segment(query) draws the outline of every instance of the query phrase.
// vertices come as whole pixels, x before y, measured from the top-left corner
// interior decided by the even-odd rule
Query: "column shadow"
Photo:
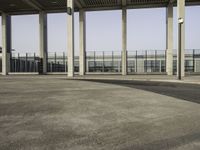
[[[156,93],[163,95],[169,96],[180,99],[196,103],[200,104],[200,85],[191,84],[177,83],[158,82],[148,81],[143,81],[125,80],[116,80],[98,79],[80,79],[78,80],[86,81],[102,83],[118,85],[127,87],[132,88],[148,91]]]

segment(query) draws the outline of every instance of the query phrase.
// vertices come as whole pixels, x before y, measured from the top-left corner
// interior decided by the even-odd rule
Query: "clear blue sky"
[[[143,50],[158,49],[164,50],[166,47],[166,8],[158,8],[156,9],[140,9],[128,10],[128,50]],[[109,11],[91,12],[87,12],[87,51],[91,51],[93,50],[100,51],[105,50],[103,51],[121,50],[121,10],[115,11]],[[23,53],[26,52],[38,52],[39,46],[39,34],[38,15],[26,15],[22,16],[12,16],[12,32],[13,30],[12,39],[12,47],[18,51]],[[67,15],[63,13],[61,14],[48,14],[48,46],[49,52],[61,52],[66,51],[67,43],[66,44],[67,38],[66,34],[67,30]],[[186,49],[200,49],[200,7],[186,7]],[[79,47],[79,35],[78,12],[75,15],[75,50],[77,54]],[[177,23],[176,8],[174,8],[174,48],[176,48],[177,34]],[[0,46],[2,41],[0,37]],[[1,28],[0,33],[1,35]],[[1,17],[0,20],[1,23]]]

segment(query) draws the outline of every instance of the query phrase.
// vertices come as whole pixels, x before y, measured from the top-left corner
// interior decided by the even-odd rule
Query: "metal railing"
[[[47,71],[50,72],[67,72],[67,58],[64,52],[62,53],[48,53],[48,60]]]
[[[149,51],[145,50],[147,51],[129,51],[127,52],[128,58],[128,73],[135,73],[154,72],[166,72],[166,52],[162,50],[155,50]]]
[[[107,52],[101,51],[103,52],[88,51],[90,52],[86,52],[86,72],[121,72],[121,52],[114,52],[116,51]]]
[[[129,74],[140,73],[166,73],[166,51],[162,50],[147,50],[143,51],[127,51],[127,70]],[[95,72],[100,73],[120,73],[122,70],[122,53],[118,51],[86,51],[86,72],[95,73]],[[38,55],[34,53],[32,54],[28,53],[22,54],[16,53],[12,53],[11,60],[11,72],[38,72],[39,64],[40,64],[40,60]],[[66,53],[48,53],[48,57],[47,72],[67,72],[67,58]],[[185,72],[190,73],[200,73],[200,50],[185,50]],[[177,63],[177,56],[176,51],[174,51],[173,62],[173,71],[176,75],[177,66],[176,61]],[[74,68],[75,72],[79,72],[79,57],[75,56]],[[2,70],[1,67],[2,66],[1,57],[0,58],[0,71]]]
[[[11,62],[10,60],[11,66],[11,72],[38,72],[39,58],[35,53],[33,54],[28,53],[22,54],[16,53],[12,53],[11,58]]]
[[[56,53],[57,52],[53,53],[48,53],[48,60],[47,71],[50,72],[66,72],[68,71],[67,62],[67,56],[65,52],[61,53]],[[75,72],[79,72],[79,57],[77,56],[75,56],[74,66],[74,70]]]

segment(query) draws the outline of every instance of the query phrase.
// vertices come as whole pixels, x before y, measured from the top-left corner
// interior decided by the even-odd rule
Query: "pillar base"
[[[122,54],[122,75],[127,75],[127,51],[123,51]]]
[[[171,50],[167,50],[166,56],[167,54],[166,59],[166,71],[167,75],[173,75],[173,54]]]
[[[7,75],[9,74],[10,70],[10,64],[11,66],[10,61],[11,58],[10,53],[7,53],[5,57],[7,57],[3,59],[3,54],[2,57],[2,75],[6,76]],[[4,61],[4,59],[5,59],[5,60]]]

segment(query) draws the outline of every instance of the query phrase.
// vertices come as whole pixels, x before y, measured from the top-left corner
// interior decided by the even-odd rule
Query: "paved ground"
[[[200,75],[187,75],[181,80],[177,80],[177,77],[175,76],[159,75],[129,75],[125,76],[119,75],[85,75],[87,76],[79,77],[81,76],[76,76],[77,79],[99,79],[116,80],[127,80],[144,81],[151,81],[164,82],[181,83],[200,84]]]
[[[14,150],[18,149],[27,150],[52,150],[56,149],[71,150],[166,150],[200,150],[200,85],[169,83],[164,83],[141,81],[126,81],[90,79],[80,80],[70,80],[62,76],[10,76],[8,77],[0,77],[0,150]],[[181,97],[180,95],[186,95]]]

